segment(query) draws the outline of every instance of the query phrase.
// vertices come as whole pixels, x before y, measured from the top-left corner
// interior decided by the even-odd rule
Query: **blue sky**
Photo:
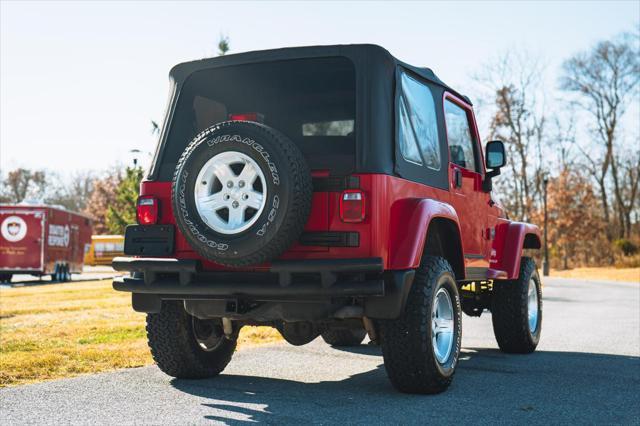
[[[215,3],[211,2],[13,2],[1,1],[0,9],[0,169],[5,172],[18,166],[56,170],[103,169],[116,163],[130,161],[128,150],[135,148],[150,152],[155,148],[155,139],[150,133],[150,119],[161,121],[168,94],[168,71],[175,63],[215,55],[218,36],[225,33],[231,38],[231,53],[288,46],[366,42],[380,44],[401,59],[416,65],[431,67],[444,81],[473,97],[476,89],[470,77],[484,63],[507,49],[523,47],[544,58],[547,68],[546,84],[554,87],[562,60],[579,51],[587,49],[597,41],[635,28],[640,20],[640,1],[566,2],[418,2],[396,3],[370,2],[272,2]]]

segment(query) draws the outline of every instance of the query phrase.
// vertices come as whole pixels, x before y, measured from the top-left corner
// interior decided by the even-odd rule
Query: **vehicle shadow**
[[[181,391],[205,399],[202,405],[212,410],[204,419],[230,424],[253,422],[296,424],[303,423],[399,423],[404,424],[429,423],[557,423],[561,422],[637,424],[640,417],[637,394],[640,384],[640,357],[568,352],[539,352],[529,355],[508,355],[492,349],[464,349],[455,379],[448,391],[438,395],[409,395],[396,392],[387,379],[381,359],[377,367],[340,380],[309,383],[292,380],[224,374],[211,380],[172,380],[172,386]],[[348,351],[370,355],[380,354],[379,347],[362,346]]]

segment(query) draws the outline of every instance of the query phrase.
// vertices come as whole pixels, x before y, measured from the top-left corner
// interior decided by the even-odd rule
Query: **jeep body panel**
[[[495,238],[492,245],[491,258],[492,271],[503,271],[507,275],[499,274],[496,276],[488,276],[488,278],[501,279],[514,279],[518,277],[520,267],[520,263],[524,249],[538,249],[541,247],[540,230],[536,225],[520,222],[514,222],[504,219],[499,219],[495,227]]]
[[[395,201],[391,207],[389,261],[391,269],[402,269],[415,268],[419,265],[425,245],[429,226],[435,217],[444,218],[454,223],[459,232],[459,226],[458,217],[451,205],[433,199],[423,198],[406,198]],[[463,252],[462,245],[458,249]]]
[[[512,279],[518,275],[519,262],[527,235],[532,235],[539,248],[540,228],[531,224],[513,222],[487,214],[490,209],[497,215],[497,207],[488,207],[490,199],[488,193],[482,205],[462,205],[465,214],[488,217],[485,232],[474,233],[461,226],[458,212],[453,206],[455,194],[393,176],[377,174],[362,174],[357,176],[368,201],[364,223],[344,223],[339,218],[339,192],[314,192],[313,203],[329,203],[330,217],[311,215],[305,229],[309,231],[325,229],[336,232],[357,232],[359,236],[359,247],[328,247],[295,245],[281,259],[312,259],[380,257],[386,270],[403,270],[417,267],[423,252],[429,226],[434,218],[446,219],[454,224],[461,241],[460,253],[465,254],[464,267],[486,275],[473,278]],[[160,213],[160,223],[170,225],[175,224],[170,202],[171,183],[145,181],[141,186],[141,195],[153,195],[159,199]],[[171,255],[183,259],[201,259],[180,233],[176,233],[176,251]],[[210,270],[225,269],[214,263],[202,260],[203,268]],[[468,249],[472,245],[485,247],[481,253],[473,253]],[[270,265],[259,265],[245,270],[266,270]],[[481,212],[483,205],[487,205],[487,211]],[[465,273],[460,279],[465,279],[469,274]],[[527,248],[537,248],[535,244]]]

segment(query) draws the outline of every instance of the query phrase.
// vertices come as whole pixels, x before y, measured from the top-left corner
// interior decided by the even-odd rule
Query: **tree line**
[[[68,210],[83,213],[93,218],[95,234],[123,234],[125,226],[136,222],[136,202],[139,192],[139,185],[143,176],[143,169],[139,167],[113,167],[112,169],[99,173],[88,171],[77,172],[69,177],[63,177],[58,174],[41,170],[33,171],[22,167],[9,172],[2,180],[0,192],[0,203],[41,203],[62,207]]]
[[[640,139],[639,124],[640,40],[639,33],[625,32],[611,39],[598,42],[590,49],[567,58],[562,64],[559,81],[554,89],[543,86],[544,70],[539,59],[527,52],[509,52],[486,66],[474,79],[484,88],[483,101],[494,107],[489,124],[489,139],[499,139],[505,142],[509,158],[506,173],[498,180],[496,193],[512,219],[543,224],[544,196],[547,192],[549,252],[556,267],[620,263],[638,266],[639,224]],[[623,127],[625,118],[632,124]],[[630,109],[635,116],[626,117]],[[553,94],[557,99],[548,99]]]

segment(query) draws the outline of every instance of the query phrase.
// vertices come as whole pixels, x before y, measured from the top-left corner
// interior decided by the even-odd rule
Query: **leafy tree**
[[[550,179],[548,187],[548,202],[550,255],[560,262],[560,267],[565,269],[580,263],[586,264],[601,260],[594,257],[601,253],[601,247],[607,247],[606,241],[602,241],[603,222],[595,193],[590,180],[578,171],[573,169],[563,169],[556,178]],[[542,223],[542,211],[537,211],[533,218],[537,223]]]
[[[93,218],[94,233],[99,234],[104,234],[109,233],[106,222],[106,218],[109,207],[116,204],[116,196],[117,190],[122,180],[122,174],[121,170],[115,169],[110,171],[109,175],[101,179],[96,179],[93,183],[93,190],[87,202],[84,212]]]
[[[230,42],[229,37],[224,35],[220,35],[220,38],[218,44],[218,54],[219,56],[223,56],[229,51],[230,47]]]
[[[136,222],[136,204],[139,193],[140,183],[143,177],[143,169],[140,167],[126,168],[124,177],[119,183],[115,192],[115,199],[113,203],[109,205],[106,214],[106,227],[109,232],[115,234],[123,234],[126,225],[131,224]]]

